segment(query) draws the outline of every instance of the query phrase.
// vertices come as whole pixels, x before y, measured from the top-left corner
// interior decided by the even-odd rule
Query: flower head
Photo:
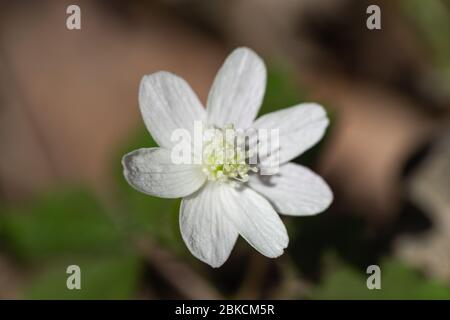
[[[304,103],[265,115],[255,120],[263,99],[266,82],[266,68],[261,58],[248,48],[238,48],[230,54],[217,74],[210,92],[205,110],[196,95],[185,81],[176,75],[166,72],[158,72],[144,77],[141,82],[139,96],[140,109],[147,128],[160,147],[136,150],[124,156],[122,160],[125,178],[134,188],[149,195],[166,198],[182,198],[180,210],[180,228],[182,237],[192,254],[213,267],[219,267],[227,260],[239,235],[263,255],[273,258],[280,256],[288,244],[287,231],[277,212],[292,216],[313,215],[323,211],[329,206],[333,198],[332,192],[322,178],[303,166],[289,162],[319,141],[322,137],[329,122],[323,107],[314,103]],[[192,154],[200,154],[200,162],[173,162],[173,151],[178,145],[171,133],[180,129],[195,136],[195,123],[202,123],[207,129],[208,134],[202,134],[200,141],[200,150],[194,146]],[[257,135],[256,139],[245,140],[241,133],[247,130],[278,130],[276,149],[268,147],[271,143],[268,135]],[[276,158],[276,170],[263,170],[272,167]],[[263,175],[270,171],[274,175]],[[260,150],[273,150],[265,153]]]

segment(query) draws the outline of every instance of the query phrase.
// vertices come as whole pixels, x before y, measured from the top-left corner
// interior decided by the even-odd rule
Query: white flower
[[[180,210],[180,224],[181,234],[192,255],[214,267],[219,267],[227,260],[239,235],[263,255],[273,258],[280,256],[288,244],[287,231],[277,212],[291,216],[314,215],[326,209],[333,200],[332,192],[323,179],[307,168],[289,161],[298,156],[321,139],[329,122],[325,111],[320,105],[312,103],[301,104],[265,115],[255,120],[264,96],[266,81],[266,69],[263,61],[251,49],[239,48],[230,54],[219,71],[209,94],[206,111],[188,84],[178,76],[167,72],[159,72],[143,77],[140,86],[139,99],[140,109],[147,128],[160,147],[136,150],[124,156],[122,161],[125,178],[134,188],[149,195],[166,198],[183,198]],[[174,164],[171,160],[171,150],[175,144],[171,139],[171,133],[180,127],[193,133],[195,120],[217,128],[278,128],[280,145],[279,159],[281,166],[278,173],[269,177],[263,177],[251,170],[252,166],[244,164],[236,170],[228,171],[206,164]]]

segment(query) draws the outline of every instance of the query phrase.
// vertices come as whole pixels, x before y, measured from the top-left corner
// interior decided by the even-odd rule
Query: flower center
[[[257,172],[258,168],[254,165],[249,164],[249,159],[253,154],[252,150],[245,152],[245,139],[239,135],[233,124],[228,124],[222,129],[212,128],[207,130],[203,138],[203,171],[207,176],[209,181],[228,182],[232,182],[237,181],[244,182],[248,181],[248,171]]]

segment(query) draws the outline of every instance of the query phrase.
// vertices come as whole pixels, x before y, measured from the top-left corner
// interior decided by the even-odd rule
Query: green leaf
[[[262,106],[258,116],[295,105],[304,101],[304,95],[298,87],[293,80],[294,79],[293,74],[283,67],[277,64],[271,64],[268,68],[266,92]]]
[[[450,43],[448,40],[450,37],[450,17],[449,2],[441,0],[424,1],[418,0],[402,0],[399,7],[413,23],[416,33],[423,38],[424,42],[429,45],[432,52],[432,59],[436,66],[438,71],[444,75],[446,82],[450,81]]]
[[[357,270],[341,263],[333,265],[322,280],[321,284],[314,289],[311,298],[316,299],[450,299],[450,288],[433,280],[428,279],[414,269],[399,262],[394,260],[385,260],[381,265],[381,289],[368,290],[366,283],[367,279],[370,275],[365,273],[364,270]]]
[[[295,83],[295,75],[287,66],[283,66],[280,64],[270,64],[268,67],[267,83],[265,97],[260,111],[258,116],[286,108],[305,102],[310,102],[306,94],[300,88],[299,84]],[[328,104],[323,104],[327,111],[330,122],[330,126],[328,127],[324,137],[314,146],[303,154],[299,159],[295,159],[295,162],[308,166],[310,166],[314,164],[331,131],[331,127],[335,120],[335,115],[328,110]]]
[[[30,281],[28,285],[24,290],[24,297],[28,299],[132,299],[137,289],[140,271],[140,265],[136,257],[125,255],[117,255],[115,256],[104,256],[73,258],[63,261],[57,261],[49,265]],[[73,264],[78,265],[81,271],[80,282],[81,286],[80,290],[75,289],[69,290],[66,284],[68,277],[72,275],[66,273],[67,267]]]
[[[76,253],[116,252],[123,248],[123,238],[119,231],[93,196],[85,190],[61,190],[46,194],[39,198],[24,205],[9,208],[5,214],[0,216],[0,235],[7,247],[20,257],[26,259],[43,259],[57,255],[70,255]]]

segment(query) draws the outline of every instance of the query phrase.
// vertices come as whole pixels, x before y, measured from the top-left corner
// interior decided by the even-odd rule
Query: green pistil
[[[246,161],[247,157],[245,151],[238,147],[236,141],[237,133],[233,126],[234,125],[229,125],[220,131],[215,132],[214,136],[205,141],[204,140],[203,160],[204,158],[203,169],[209,180],[213,181],[226,182],[231,179],[243,182],[249,181],[248,171],[256,172],[257,168],[249,165]]]

